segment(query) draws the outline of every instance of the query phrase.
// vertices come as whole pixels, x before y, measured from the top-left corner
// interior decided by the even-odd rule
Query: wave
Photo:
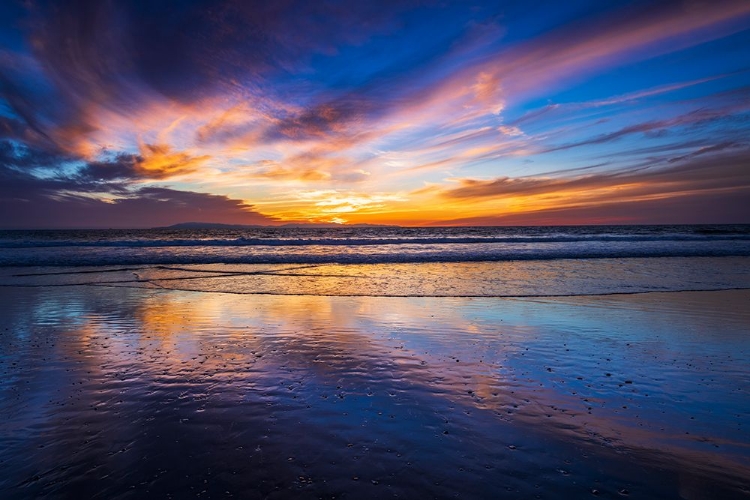
[[[291,253],[282,254],[268,253],[255,254],[187,253],[176,254],[147,252],[115,253],[76,253],[54,252],[42,254],[23,252],[0,255],[0,266],[8,267],[23,266],[108,266],[141,265],[202,264],[377,264],[400,263],[478,262],[581,259],[604,259],[687,257],[750,257],[750,245],[736,248],[728,247],[700,248],[696,247],[667,249],[653,248],[624,249],[620,248],[573,249],[567,248],[544,250],[533,248],[527,250],[459,252],[424,251],[411,253],[383,253],[379,254],[357,253],[323,253],[319,254]]]
[[[372,246],[395,245],[445,245],[456,244],[460,245],[533,243],[620,242],[700,242],[723,241],[750,241],[750,234],[709,233],[709,234],[625,235],[561,235],[482,237],[404,237],[382,238],[253,238],[215,239],[146,239],[124,240],[98,240],[94,241],[78,240],[0,240],[0,248],[14,249],[27,248],[91,247],[126,248],[189,247],[236,247],[259,246],[284,247],[307,246]]]

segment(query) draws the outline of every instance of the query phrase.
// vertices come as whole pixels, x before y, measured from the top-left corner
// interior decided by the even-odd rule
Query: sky
[[[750,223],[750,0],[614,1],[409,1],[206,1],[8,0],[0,3],[0,228],[42,228],[155,227],[190,221],[236,224],[337,223],[399,224],[408,226],[485,225]]]

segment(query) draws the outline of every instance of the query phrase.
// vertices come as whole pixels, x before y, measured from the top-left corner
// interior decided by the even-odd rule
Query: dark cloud
[[[26,85],[16,82],[22,75],[13,76],[0,64],[0,102],[4,102],[14,116],[0,116],[0,133],[3,138],[10,138],[19,140],[42,147],[58,149],[49,132],[55,121],[55,117],[51,115],[55,107],[43,93]]]
[[[371,113],[373,103],[363,99],[340,99],[335,101],[317,105],[282,121],[270,135],[272,137],[277,134],[294,139],[305,139],[317,137],[324,137],[332,133],[339,133],[343,132],[342,128],[354,122],[361,121],[364,116]]]
[[[677,196],[682,193],[715,190],[750,189],[750,150],[745,148],[739,152],[717,156],[686,155],[685,160],[674,162],[665,168],[646,167],[567,178],[546,178],[540,177],[512,178],[504,177],[492,180],[461,179],[459,187],[445,190],[440,194],[447,198],[467,200],[501,197],[544,195],[558,193],[564,197],[576,196],[583,202],[592,204],[605,202],[620,198],[624,199],[655,195],[664,196]],[[598,194],[597,190],[607,190],[606,194]]]
[[[30,169],[54,169],[59,167],[61,163],[72,160],[74,158],[67,155],[45,149],[41,149],[29,147],[23,143],[9,140],[0,140],[0,167],[12,168],[23,171],[27,171]]]
[[[71,94],[87,95],[95,101],[127,103],[139,85],[148,86],[167,96],[188,101],[215,91],[218,84],[244,79],[295,72],[317,54],[335,54],[342,44],[361,43],[374,34],[393,32],[401,27],[399,16],[420,2],[341,3],[288,0],[273,2],[230,0],[168,0],[156,2],[117,2],[105,0],[68,0],[62,1],[42,1],[34,4],[28,24],[35,54],[58,85]]]
[[[8,141],[0,141],[0,228],[147,227],[167,225],[188,221],[223,222],[237,224],[273,224],[275,220],[256,212],[250,204],[224,196],[154,187],[137,187],[132,180],[140,178],[143,159],[139,155],[117,154],[107,160],[85,163],[74,163],[68,171],[58,168],[65,161],[79,161],[41,150],[36,150]]]
[[[635,156],[646,155],[658,155],[662,153],[676,154],[681,151],[691,148],[703,148],[706,144],[706,138],[695,138],[697,139],[681,140],[665,144],[661,144],[652,146],[631,148],[622,151],[618,151],[615,155],[621,157],[626,155],[628,156],[637,155]],[[611,153],[603,157],[610,158],[613,156]]]
[[[25,203],[41,200],[60,199],[72,196],[83,196],[93,193],[101,193],[120,194],[127,193],[127,184],[111,179],[105,180],[77,174],[68,177],[55,168],[50,168],[51,164],[57,165],[57,159],[44,154],[26,153],[16,156],[16,149],[7,143],[0,143],[0,197],[6,210],[1,215],[5,220],[12,221],[24,212],[24,205],[18,205],[19,200]]]
[[[27,132],[26,134],[27,127],[22,121],[8,117],[0,116],[0,139],[9,139],[20,140],[26,142]]]
[[[690,153],[668,159],[668,163],[674,163],[679,162],[699,156],[729,149],[741,147],[745,147],[745,145],[730,141],[726,141],[715,145],[702,147],[697,150]]]
[[[222,80],[297,70],[300,65],[306,65],[315,54],[335,54],[342,44],[360,43],[375,33],[397,30],[398,13],[414,6],[415,2],[350,3],[291,1],[268,2],[231,0],[185,1],[152,2],[129,7],[126,17],[135,20],[131,25],[135,66],[143,79],[170,95],[180,94],[213,87],[218,77]],[[188,80],[173,77],[188,76]]]
[[[138,155],[121,153],[116,155],[108,160],[96,161],[92,161],[85,164],[77,173],[76,178],[83,181],[110,181],[119,180],[128,181],[136,179],[139,177],[137,166],[141,159]]]
[[[259,213],[246,203],[225,196],[153,187],[127,189],[122,185],[110,183],[85,183],[61,179],[41,179],[7,168],[0,167],[0,227],[4,229],[23,228],[130,228],[162,226],[189,221],[222,222],[232,224],[274,224],[275,220]],[[109,200],[99,197],[103,188],[108,189]],[[86,196],[86,188],[96,193],[98,197]]]

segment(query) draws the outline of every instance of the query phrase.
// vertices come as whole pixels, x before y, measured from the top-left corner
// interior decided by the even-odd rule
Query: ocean
[[[429,228],[372,227],[309,228],[196,229],[0,231],[0,266],[61,266],[143,264],[202,264],[225,263],[261,264],[278,263],[343,263],[347,264],[498,261],[564,259],[659,257],[750,256],[750,225],[714,226],[566,226],[544,227],[451,227]]]
[[[750,225],[693,225],[683,226],[444,227],[436,228],[374,227],[205,229],[87,230],[0,231],[0,264],[6,285],[95,284],[261,294],[413,296],[548,296],[747,288],[750,283]]]

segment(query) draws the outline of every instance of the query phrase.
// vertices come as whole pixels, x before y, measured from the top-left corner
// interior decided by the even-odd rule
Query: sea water
[[[0,231],[0,262],[3,284],[17,286],[84,284],[146,287],[256,294],[408,296],[545,296],[750,288],[750,225],[706,225],[698,226],[608,226],[407,228],[374,226],[321,228],[173,229],[44,231]]]

